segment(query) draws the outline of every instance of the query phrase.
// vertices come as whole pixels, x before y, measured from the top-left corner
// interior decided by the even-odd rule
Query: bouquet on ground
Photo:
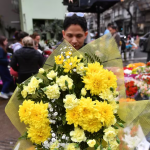
[[[34,144],[37,149],[49,150],[83,150],[91,147],[96,150],[105,149],[114,150],[118,149],[120,141],[117,135],[119,127],[123,127],[123,121],[119,117],[117,113],[118,107],[118,103],[116,100],[119,94],[116,90],[117,86],[117,78],[112,71],[103,68],[103,66],[97,61],[95,61],[88,63],[86,58],[84,58],[78,51],[78,55],[74,55],[71,48],[55,56],[55,64],[47,70],[42,68],[39,70],[40,76],[34,76],[29,80],[18,86],[20,90],[18,97],[24,102],[19,107],[19,113],[20,121],[25,123],[27,126],[27,131],[22,138],[29,139]]]

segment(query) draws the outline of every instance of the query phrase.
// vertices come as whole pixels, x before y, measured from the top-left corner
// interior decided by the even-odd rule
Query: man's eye
[[[71,37],[73,36],[69,34],[68,37],[72,38]]]
[[[77,38],[81,38],[83,36],[81,35],[77,35]]]

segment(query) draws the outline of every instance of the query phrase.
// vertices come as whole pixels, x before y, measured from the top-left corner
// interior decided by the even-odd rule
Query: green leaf
[[[25,134],[18,138],[20,140],[29,138],[28,137],[28,133],[26,131]]]
[[[97,149],[99,145],[97,144],[93,147],[96,149]]]
[[[62,118],[63,124],[64,126],[66,123],[66,118],[65,114]]]
[[[65,79],[65,84],[68,89],[68,83]]]
[[[57,69],[56,68],[56,62],[53,67],[53,70]]]
[[[118,122],[117,123],[120,127],[124,128],[124,125],[122,123]]]
[[[116,129],[120,129],[118,127],[113,125],[113,127]]]
[[[119,145],[120,143],[120,138],[119,140],[118,136],[116,136],[116,140]]]

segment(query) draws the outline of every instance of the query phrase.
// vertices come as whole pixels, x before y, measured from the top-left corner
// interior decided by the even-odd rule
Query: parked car
[[[146,51],[147,41],[150,35],[150,32],[149,32],[144,35],[145,36],[140,37],[139,46],[141,51]]]

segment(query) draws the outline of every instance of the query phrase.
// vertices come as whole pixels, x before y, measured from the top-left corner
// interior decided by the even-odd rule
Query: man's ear
[[[65,31],[63,29],[62,32],[63,38],[65,38]]]
[[[85,32],[85,37],[87,37],[88,33],[88,31]]]

